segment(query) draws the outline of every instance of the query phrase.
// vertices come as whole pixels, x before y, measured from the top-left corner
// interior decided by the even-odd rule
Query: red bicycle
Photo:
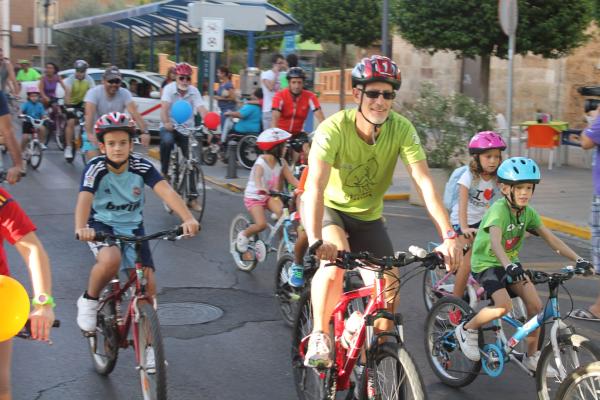
[[[298,397],[302,400],[332,400],[336,398],[336,393],[347,391],[346,400],[425,399],[426,395],[421,377],[415,363],[403,344],[402,316],[398,313],[393,314],[386,310],[386,295],[388,291],[400,291],[400,279],[390,271],[398,267],[403,267],[419,261],[426,268],[443,263],[438,253],[429,253],[414,246],[409,249],[409,253],[400,252],[393,256],[377,258],[366,252],[353,253],[347,252],[340,252],[335,262],[330,264],[348,270],[359,268],[370,270],[376,273],[374,284],[344,293],[336,306],[332,315],[331,326],[333,349],[333,367],[326,369],[316,369],[304,366],[304,358],[309,338],[312,331],[312,310],[309,290],[302,297],[293,332],[292,357],[293,373]],[[359,325],[349,342],[345,331],[346,323],[352,314],[359,312],[360,318]],[[374,326],[375,321],[382,318],[394,322],[394,330],[377,332]],[[395,277],[395,283],[386,288],[385,274]],[[421,271],[412,271],[405,275],[415,276]],[[371,297],[365,307],[364,299]]]
[[[87,337],[94,366],[97,372],[102,375],[109,375],[116,365],[119,348],[128,348],[131,344],[134,348],[137,368],[140,374],[140,381],[144,400],[162,400],[167,398],[166,369],[167,364],[165,356],[159,322],[156,311],[156,302],[146,291],[146,281],[141,259],[141,250],[142,242],[155,239],[177,240],[182,237],[182,227],[143,236],[130,236],[96,232],[95,241],[105,241],[119,244],[132,243],[136,252],[135,271],[131,273],[128,281],[122,286],[117,275],[102,292],[99,300],[96,332],[83,333]],[[121,313],[121,304],[129,297],[129,303],[125,312]],[[132,338],[130,340],[130,328],[132,328]]]

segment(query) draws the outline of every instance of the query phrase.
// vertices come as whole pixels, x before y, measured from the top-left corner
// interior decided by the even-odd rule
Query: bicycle
[[[181,239],[183,231],[181,226],[173,229],[142,236],[130,236],[96,232],[95,241],[110,241],[118,244],[133,243],[136,255],[135,271],[131,273],[127,282],[122,286],[118,276],[113,279],[101,293],[98,305],[97,327],[95,332],[83,332],[87,339],[95,370],[101,375],[106,376],[112,372],[117,362],[119,348],[125,349],[130,346],[134,347],[136,366],[140,374],[140,382],[144,399],[161,400],[167,398],[167,365],[156,307],[156,301],[146,293],[146,281],[141,259],[141,250],[142,242],[155,239],[176,240]],[[127,296],[129,302],[124,314],[120,305],[127,300]],[[154,365],[147,362],[153,355]],[[132,328],[132,340],[128,337]]]
[[[18,118],[24,121],[28,121],[34,128],[32,135],[32,137],[27,144],[25,149],[22,154],[23,160],[35,170],[37,170],[41,164],[43,156],[43,152],[41,143],[39,139],[39,132],[41,127],[45,125],[46,119],[35,119],[28,115],[22,114]]]
[[[331,329],[333,348],[333,364],[331,368],[321,369],[312,368],[304,366],[304,358],[309,338],[312,331],[312,308],[308,290],[303,294],[293,333],[292,352],[292,366],[297,394],[301,400],[318,399],[335,399],[337,392],[348,391],[346,399],[425,399],[426,395],[422,379],[413,359],[404,346],[402,314],[387,312],[385,296],[387,291],[399,291],[400,281],[396,276],[397,286],[386,288],[385,274],[397,267],[403,267],[419,261],[425,266],[436,265],[442,262],[438,253],[428,253],[423,250],[413,246],[408,253],[399,252],[394,256],[377,258],[366,252],[353,253],[347,252],[339,252],[336,262],[329,264],[346,270],[361,268],[374,271],[376,275],[374,284],[343,293],[332,314]],[[359,326],[346,350],[342,343],[347,317],[364,308]],[[394,321],[394,330],[375,333],[374,322],[381,318]],[[363,351],[365,363],[361,366],[358,362]],[[369,301],[365,307],[362,299],[368,297]],[[352,302],[358,300],[358,305]]]
[[[191,207],[190,210],[199,223],[201,221],[205,210],[206,190],[204,174],[201,167],[201,160],[199,150],[200,143],[196,135],[202,135],[203,127],[190,128],[177,124],[174,129],[187,138],[188,142],[186,155],[178,145],[171,153],[167,176],[167,180],[174,189],[186,202],[189,206],[191,202],[196,202],[195,207]],[[169,214],[173,211],[164,203],[164,208]]]
[[[53,135],[57,146],[60,151],[64,150],[65,135],[66,115],[64,112],[64,99],[60,98],[52,98],[48,108],[48,112],[50,125],[45,139],[44,145],[48,146],[50,140],[50,136]]]
[[[76,117],[77,121],[74,128],[73,136],[73,140],[71,144],[73,151],[73,158],[66,159],[68,163],[72,163],[75,158],[75,156],[81,147],[82,145],[82,136],[85,132],[85,111],[80,107],[68,106],[64,109],[67,113],[72,114]],[[84,165],[86,164],[85,159],[85,155],[81,152],[81,157]]]
[[[425,326],[425,346],[429,363],[434,372],[444,384],[454,387],[461,387],[470,384],[478,375],[482,367],[486,375],[497,377],[501,375],[507,362],[514,361],[521,367],[528,376],[535,377],[538,396],[539,400],[550,400],[552,393],[557,391],[558,384],[566,378],[567,373],[588,362],[600,359],[600,349],[587,338],[575,333],[575,329],[566,324],[561,317],[558,301],[558,291],[560,286],[576,275],[589,275],[588,270],[566,267],[560,272],[548,273],[541,271],[529,271],[530,279],[533,284],[547,283],[549,288],[549,297],[543,311],[523,324],[506,314],[500,320],[516,328],[516,333],[507,339],[499,319],[494,321],[490,325],[479,329],[479,342],[481,361],[475,362],[468,359],[462,354],[454,333],[456,326],[472,317],[474,313],[470,306],[462,300],[455,297],[445,297],[437,302],[428,314]],[[522,364],[524,354],[514,351],[515,345],[546,322],[552,320],[549,343],[542,350],[535,374]],[[496,337],[495,342],[484,344],[483,332],[492,331]],[[462,315],[461,320],[453,322],[448,316],[458,310]],[[548,376],[548,366],[558,371],[558,376]]]
[[[597,361],[580,367],[570,373],[561,384],[554,400],[596,400],[600,399],[600,362]]]
[[[293,196],[282,192],[270,191],[269,196],[279,197],[282,201],[284,205],[282,214],[277,220],[275,214],[272,214],[272,219],[276,221],[274,225],[267,221],[267,228],[269,232],[265,240],[261,239],[262,234],[254,235],[249,238],[248,249],[245,253],[241,253],[236,249],[236,244],[238,233],[243,231],[252,224],[251,218],[245,213],[241,213],[235,216],[230,225],[230,250],[237,267],[241,270],[247,272],[251,271],[256,267],[258,263],[262,263],[270,252],[276,252],[279,260],[285,253],[293,254],[294,246],[296,238],[296,232],[295,213],[290,213],[289,203],[293,200]],[[281,235],[282,238],[278,244],[273,241]]]

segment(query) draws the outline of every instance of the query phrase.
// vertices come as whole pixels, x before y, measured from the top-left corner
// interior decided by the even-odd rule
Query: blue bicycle
[[[559,287],[576,275],[588,275],[590,271],[580,268],[566,267],[559,272],[549,273],[541,271],[529,271],[531,282],[535,284],[549,284],[549,298],[542,312],[524,323],[517,320],[508,315],[479,330],[479,342],[481,361],[473,362],[463,355],[454,333],[456,326],[474,315],[473,309],[463,300],[450,296],[440,299],[429,312],[425,326],[425,346],[428,360],[434,372],[444,384],[454,387],[460,387],[468,385],[480,374],[480,370],[492,377],[498,377],[503,373],[506,363],[513,360],[527,375],[536,379],[538,399],[543,400],[553,399],[561,383],[570,372],[581,366],[600,359],[600,348],[587,338],[575,333],[575,329],[565,323],[560,314],[558,299]],[[537,373],[532,373],[523,363],[523,353],[516,351],[515,346],[546,322],[551,322],[551,326],[545,330],[549,341],[543,348],[537,367]],[[517,330],[508,340],[502,327],[501,321],[510,325]],[[492,332],[496,341],[485,343],[484,333]],[[449,316],[458,312],[464,317],[459,321],[452,320]]]

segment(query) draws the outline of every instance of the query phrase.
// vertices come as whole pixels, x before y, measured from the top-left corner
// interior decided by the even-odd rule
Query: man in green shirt
[[[41,78],[41,74],[35,69],[30,67],[30,62],[26,59],[22,59],[18,62],[21,68],[17,73],[16,78],[17,82],[25,82],[36,81]]]
[[[475,278],[484,288],[489,298],[493,299],[493,305],[483,308],[470,321],[462,323],[456,327],[455,334],[464,355],[472,361],[480,361],[480,354],[478,344],[478,329],[484,325],[507,314],[512,309],[511,293],[521,298],[525,304],[529,319],[541,312],[542,304],[534,285],[530,281],[519,261],[519,254],[526,232],[529,231],[543,238],[553,250],[577,263],[576,268],[592,269],[591,263],[579,257],[576,253],[544,226],[537,212],[528,204],[533,195],[535,186],[541,179],[539,167],[533,160],[522,157],[513,157],[504,161],[497,170],[497,175],[504,198],[495,202],[484,215],[474,242],[471,263]],[[538,350],[539,328],[527,338],[527,353],[521,363],[530,370],[535,372],[540,355]],[[545,372],[549,377],[556,373],[550,365]]]
[[[383,196],[391,183],[398,156],[403,161],[427,202],[427,208],[443,239],[443,244],[438,248],[445,256],[449,268],[454,271],[461,262],[462,255],[446,211],[439,196],[434,189],[423,150],[414,126],[404,117],[392,111],[393,100],[401,83],[400,72],[396,64],[387,57],[373,56],[362,60],[352,70],[353,97],[359,109],[340,111],[320,124],[315,134],[309,157],[309,172],[303,196],[303,222],[311,245],[321,239],[323,242],[315,254],[322,260],[334,260],[338,250],[368,251],[377,256],[392,256],[394,251],[382,218]],[[323,263],[312,280],[311,299],[314,323],[305,358],[305,365],[313,367],[331,367],[329,323],[332,312],[342,293],[343,270],[336,268],[325,268]],[[396,292],[390,289],[387,298],[389,309],[394,311]],[[377,328],[387,330],[392,328],[392,322],[378,320]],[[388,286],[394,279],[386,278]]]
[[[63,81],[69,90],[65,99],[65,103],[68,107],[67,116],[67,122],[65,132],[65,142],[64,157],[67,162],[72,162],[74,157],[74,152],[73,145],[75,124],[79,122],[78,120],[77,111],[84,111],[84,99],[87,91],[95,86],[95,81],[86,72],[89,66],[86,60],[75,60],[74,67],[74,73]]]

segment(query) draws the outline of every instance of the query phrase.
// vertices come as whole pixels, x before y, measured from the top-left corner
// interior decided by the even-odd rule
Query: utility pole
[[[0,0],[0,46],[3,50],[5,58],[10,58],[10,0]]]
[[[47,39],[48,27],[49,8],[51,4],[51,0],[44,0],[43,5],[44,9],[44,13],[43,26],[41,34],[41,68],[43,69],[46,63],[46,54],[48,38]]]
[[[382,11],[382,31],[381,33],[382,37],[381,54],[384,56],[391,57],[389,49],[389,0],[383,0]]]

